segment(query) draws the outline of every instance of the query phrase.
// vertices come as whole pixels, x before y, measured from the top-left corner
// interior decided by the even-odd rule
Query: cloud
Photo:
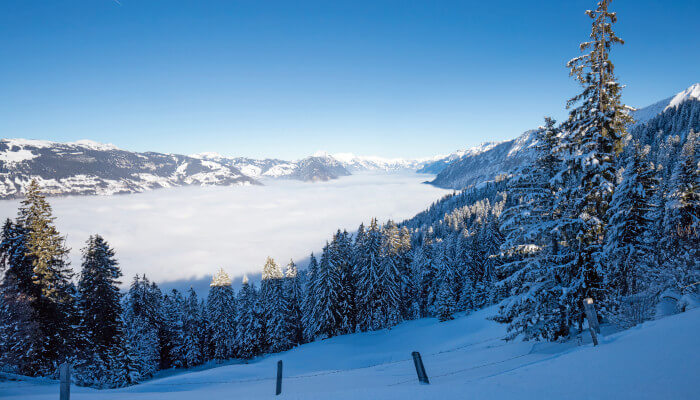
[[[359,174],[324,183],[308,183],[289,180],[267,181],[265,186],[239,187],[190,187],[165,189],[130,195],[50,198],[59,231],[67,237],[73,268],[77,271],[80,265],[80,249],[90,234],[99,233],[114,247],[124,274],[123,283],[128,284],[135,273],[143,273],[159,283],[202,279],[222,267],[233,276],[259,273],[268,255],[274,258],[282,265],[290,259],[305,260],[311,251],[318,252],[337,228],[354,231],[360,223],[376,215],[382,222],[390,218],[399,220],[412,216],[448,191],[423,184],[430,176],[406,172],[386,174]],[[0,217],[14,217],[19,203],[15,200],[0,201]]]

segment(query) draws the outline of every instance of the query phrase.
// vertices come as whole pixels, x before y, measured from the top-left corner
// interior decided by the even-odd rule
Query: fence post
[[[276,395],[280,395],[282,391],[282,378],[283,364],[282,360],[279,360],[277,364],[277,369],[276,390]]]
[[[60,400],[70,400],[70,368],[69,363],[65,362],[60,365],[59,369],[60,381]]]
[[[430,383],[426,372],[419,352],[415,351],[412,354],[413,359],[416,370],[418,377],[420,383],[428,384]]]
[[[593,303],[593,299],[589,297],[583,300],[584,309],[588,322],[589,328],[594,346],[598,346],[598,339],[596,333],[600,333],[600,329],[595,308]]]

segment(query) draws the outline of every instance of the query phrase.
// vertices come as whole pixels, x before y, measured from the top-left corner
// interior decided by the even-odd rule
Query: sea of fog
[[[368,222],[370,218],[402,220],[411,217],[448,192],[423,183],[433,176],[407,172],[397,173],[362,173],[323,183],[309,183],[290,180],[265,181],[265,186],[243,187],[187,187],[155,190],[139,194],[50,198],[59,231],[66,236],[74,269],[79,270],[81,249],[89,235],[99,233],[114,247],[124,275],[123,281],[126,286],[135,274],[144,274],[158,283],[180,288],[192,284],[205,289],[209,278],[220,266],[239,281],[242,274],[259,274],[267,256],[271,256],[281,264],[286,264],[290,259],[301,260],[303,267],[311,251],[319,252],[338,227],[353,232],[361,222]],[[15,217],[19,200],[0,200],[0,217]]]

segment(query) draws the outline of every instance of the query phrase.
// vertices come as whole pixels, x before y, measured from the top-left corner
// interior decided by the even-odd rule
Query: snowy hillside
[[[0,144],[0,198],[11,198],[20,196],[32,179],[37,179],[45,193],[51,195],[74,195],[95,194],[104,195],[140,192],[151,189],[189,185],[246,185],[259,184],[256,180],[243,174],[239,169],[213,162],[180,155],[156,153],[152,152],[138,153],[121,150],[111,145],[106,145],[90,141],[67,143],[20,139],[1,139]]]
[[[434,319],[423,319],[404,323],[390,330],[352,334],[303,345],[292,350],[256,359],[247,364],[232,363],[214,368],[213,364],[190,371],[175,372],[167,371],[148,382],[124,389],[100,391],[72,386],[72,399],[164,399],[232,398],[241,399],[274,398],[275,372],[278,359],[284,362],[282,398],[295,399],[543,399],[697,399],[696,378],[700,372],[700,359],[691,355],[700,347],[700,310],[695,310],[647,323],[629,330],[603,336],[599,347],[593,347],[587,334],[581,336],[583,343],[503,342],[505,326],[487,319],[496,311],[491,308],[441,324]],[[19,378],[19,381],[0,381],[0,396],[8,399],[41,400],[58,398],[58,382],[46,379]],[[410,353],[420,350],[431,385],[418,384]]]
[[[533,154],[531,150],[534,144],[533,131],[528,131],[514,139],[498,143],[487,143],[447,162],[439,161],[432,164],[427,164],[418,172],[428,172],[438,174],[431,183],[439,187],[451,189],[460,189],[494,179],[500,174],[506,174],[531,161]],[[695,101],[700,100],[700,83],[696,83],[685,90],[675,95],[643,108],[633,111],[632,115],[635,120],[635,127],[644,124],[663,112],[675,108],[688,101]]]
[[[308,181],[325,181],[350,174],[341,164],[333,159],[311,157],[295,162],[272,159],[260,160],[241,158],[229,159],[213,153],[207,153],[191,156],[151,152],[139,153],[122,150],[112,145],[85,140],[69,143],[21,139],[1,139],[0,144],[0,199],[21,197],[31,179],[36,179],[47,195],[107,195],[142,192],[151,189],[193,185],[207,186],[256,185],[261,178],[287,178]]]

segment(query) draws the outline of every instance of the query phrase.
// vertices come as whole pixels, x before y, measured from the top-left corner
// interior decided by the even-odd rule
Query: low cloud
[[[295,181],[270,181],[264,186],[242,187],[190,187],[165,189],[130,195],[50,198],[60,233],[67,236],[73,267],[77,271],[80,265],[80,250],[90,234],[99,233],[114,247],[124,275],[124,284],[128,284],[135,273],[143,273],[159,283],[202,279],[222,267],[233,276],[259,273],[268,255],[283,265],[290,259],[305,260],[311,251],[318,252],[337,228],[354,231],[360,223],[374,216],[383,221],[389,218],[399,220],[409,217],[424,209],[448,191],[423,184],[430,176],[406,172],[387,174],[359,174],[324,183],[307,183]],[[0,201],[0,216],[15,218],[18,201]]]

